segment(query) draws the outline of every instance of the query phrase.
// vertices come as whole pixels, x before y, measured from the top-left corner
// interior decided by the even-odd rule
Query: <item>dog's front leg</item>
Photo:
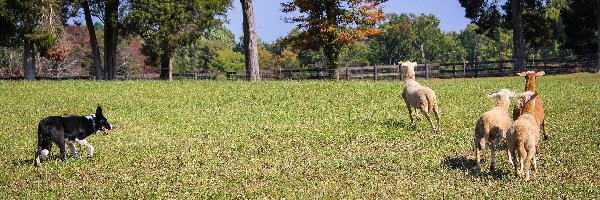
[[[88,158],[89,158],[93,157],[94,149],[94,147],[90,144],[84,139],[85,140],[76,140],[79,144],[85,146],[88,150],[89,154],[88,152]]]
[[[73,141],[67,141],[67,144],[69,147],[71,154],[74,158],[78,158],[78,155],[74,146]]]

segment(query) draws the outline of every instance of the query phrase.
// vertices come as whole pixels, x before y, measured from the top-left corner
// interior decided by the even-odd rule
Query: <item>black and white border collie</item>
[[[91,114],[86,116],[51,116],[41,120],[38,126],[38,148],[35,154],[34,163],[37,167],[41,165],[40,157],[42,159],[47,158],[52,146],[52,142],[56,143],[60,149],[60,159],[64,161],[65,159],[65,143],[69,146],[72,156],[76,158],[78,156],[73,143],[77,143],[88,148],[89,153],[88,158],[93,157],[94,147],[85,140],[89,136],[96,133],[99,129],[105,136],[109,134],[107,130],[112,130],[112,126],[102,114],[102,108],[98,106],[95,114]]]

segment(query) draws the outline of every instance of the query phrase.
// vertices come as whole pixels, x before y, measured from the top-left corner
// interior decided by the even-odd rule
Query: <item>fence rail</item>
[[[400,80],[402,76],[400,66],[396,65],[383,65],[381,66],[349,67],[334,69],[319,68],[305,69],[284,69],[260,70],[261,80],[324,80],[328,79],[343,80],[368,79],[375,80]],[[443,79],[450,78],[467,78],[510,76],[516,73],[513,69],[514,60],[499,60],[495,61],[462,62],[458,63],[430,63],[417,65],[415,69],[416,77],[422,79],[439,78]],[[561,74],[583,72],[600,72],[599,59],[598,54],[570,57],[526,60],[525,70],[544,71],[548,74]],[[94,77],[80,68],[77,60],[64,64],[46,64],[38,70],[38,79],[94,79]],[[200,71],[202,72],[172,74],[175,79],[212,80],[246,80],[246,71],[228,72],[218,72]],[[0,65],[0,79],[22,79],[22,69]],[[159,79],[159,74],[121,75],[117,75],[117,79]],[[44,67],[49,65],[55,67]]]

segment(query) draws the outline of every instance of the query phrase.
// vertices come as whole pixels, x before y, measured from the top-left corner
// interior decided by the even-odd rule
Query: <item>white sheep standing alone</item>
[[[402,71],[406,75],[404,76],[405,82],[404,89],[402,95],[404,101],[408,110],[411,121],[410,126],[414,126],[415,125],[412,114],[412,108],[419,109],[429,122],[434,132],[441,130],[441,121],[439,111],[438,104],[436,96],[434,92],[431,88],[420,85],[415,79],[415,74],[414,69],[417,65],[417,62],[400,62]],[[437,121],[438,126],[437,130],[429,115],[430,111],[434,113]]]
[[[540,129],[533,114],[536,102],[535,103],[537,94],[528,90],[527,92],[518,94],[522,104],[523,114],[517,120],[513,122],[507,134],[507,146],[509,159],[514,169],[515,175],[520,177],[525,176],[525,180],[529,180],[530,176],[530,172],[531,162],[533,162],[533,168],[535,171],[537,167],[536,154],[539,148],[539,141],[540,137],[539,132]],[[520,165],[520,170],[517,164],[518,162]]]
[[[488,97],[493,98],[497,98],[495,105],[492,109],[482,114],[478,120],[475,127],[474,143],[476,148],[475,152],[477,164],[476,169],[481,171],[481,165],[480,161],[487,142],[491,142],[491,160],[490,171],[494,170],[496,166],[496,148],[505,137],[508,130],[512,122],[512,120],[508,114],[508,111],[511,97],[516,97],[516,93],[512,92],[507,89],[501,89],[499,92],[488,94]]]

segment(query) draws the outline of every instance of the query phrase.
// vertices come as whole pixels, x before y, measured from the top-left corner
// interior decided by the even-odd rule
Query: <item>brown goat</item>
[[[536,120],[537,124],[543,131],[544,138],[546,141],[549,137],[545,124],[544,104],[542,99],[536,89],[536,77],[542,76],[546,73],[543,71],[538,72],[530,71],[526,71],[528,72],[516,73],[520,76],[525,77],[526,81],[525,87],[525,91],[529,91],[533,92],[537,94],[535,98],[534,112],[530,114],[532,114]],[[523,104],[520,99],[516,104],[513,110],[513,120],[517,120],[521,115],[525,113],[522,106]]]

